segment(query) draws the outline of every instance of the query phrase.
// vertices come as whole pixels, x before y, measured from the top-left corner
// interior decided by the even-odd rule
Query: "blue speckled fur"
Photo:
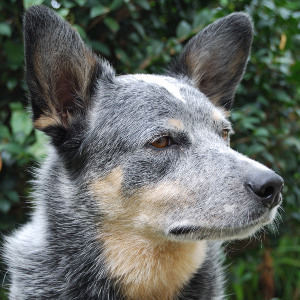
[[[189,41],[179,58],[169,66],[165,75],[129,75],[117,76],[109,63],[95,55],[82,41],[77,32],[51,10],[43,6],[32,6],[25,14],[24,28],[26,71],[26,80],[30,93],[34,126],[48,135],[50,139],[48,155],[42,166],[36,173],[33,197],[35,208],[29,222],[7,238],[4,251],[11,280],[9,296],[11,300],[37,299],[84,300],[98,299],[161,300],[214,300],[225,299],[223,273],[220,258],[222,240],[245,238],[273,220],[281,200],[280,191],[282,179],[266,167],[228,148],[231,125],[226,117],[232,105],[235,91],[243,75],[252,42],[252,21],[246,13],[234,13],[211,24]],[[159,265],[173,256],[174,252],[163,247],[168,243],[182,255],[169,266],[170,272],[178,266],[182,279],[174,289],[166,271],[165,283],[156,283],[163,289],[159,293],[147,280],[151,274],[160,276]],[[194,271],[186,271],[185,266],[193,269],[193,260],[181,268],[181,260],[186,260],[195,244],[202,257]],[[124,257],[118,258],[123,270],[113,259],[118,256],[112,245],[120,247],[122,238],[125,247],[129,247]],[[142,263],[151,256],[159,263],[150,266]],[[133,286],[128,278],[135,271],[140,271]],[[161,139],[168,142],[161,148],[156,147],[156,142]],[[266,194],[265,186],[271,186],[273,193]],[[165,254],[154,258],[152,250]],[[147,243],[142,256],[139,245]],[[126,265],[127,254],[133,265]],[[259,182],[263,182],[269,178],[263,189]]]

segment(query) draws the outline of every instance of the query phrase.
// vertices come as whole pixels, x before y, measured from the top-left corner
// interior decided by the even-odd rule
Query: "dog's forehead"
[[[131,90],[131,94],[139,101],[146,102],[151,106],[151,104],[157,104],[156,99],[159,95],[163,95],[166,97],[161,98],[160,96],[159,105],[153,105],[161,110],[165,106],[170,111],[182,116],[187,112],[189,117],[197,119],[211,117],[217,120],[226,119],[226,117],[222,109],[219,108],[212,104],[210,100],[202,93],[191,85],[187,80],[180,80],[173,77],[160,75],[140,74],[135,74],[133,75],[122,75],[117,77],[117,81],[122,85],[127,87],[127,89]],[[153,93],[153,87],[157,89],[157,93]],[[165,103],[162,101],[163,98],[165,98]],[[147,89],[147,84],[150,87]]]
[[[180,88],[182,89],[187,88],[187,86],[176,79],[175,78],[157,75],[143,74],[136,74],[132,76],[136,79],[141,80],[150,84],[156,84],[164,88],[176,98],[181,100],[184,103],[186,103],[186,99],[183,98],[180,92]]]
[[[129,86],[134,87],[138,91],[145,88],[144,84],[148,84],[150,86],[156,86],[163,93],[167,96],[172,96],[173,102],[179,104],[179,106],[185,105],[189,107],[194,106],[212,108],[213,106],[210,101],[206,98],[204,94],[183,80],[179,80],[175,78],[169,76],[146,74],[134,74],[132,75],[126,75],[118,76],[117,79],[120,83],[124,83]],[[149,92],[147,98],[150,99],[156,96],[154,94]],[[141,82],[143,85],[142,87]]]

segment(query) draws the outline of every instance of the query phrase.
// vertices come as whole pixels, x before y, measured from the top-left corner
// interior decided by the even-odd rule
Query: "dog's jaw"
[[[264,227],[272,223],[275,219],[278,213],[278,208],[281,206],[279,205],[270,210],[266,210],[264,214],[255,219],[248,219],[246,223],[241,223],[240,226],[225,226],[216,228],[212,228],[200,226],[194,223],[190,223],[188,220],[172,224],[165,233],[169,238],[176,240],[185,240],[189,241],[194,240],[217,240],[221,241],[240,240],[253,236],[255,234]]]

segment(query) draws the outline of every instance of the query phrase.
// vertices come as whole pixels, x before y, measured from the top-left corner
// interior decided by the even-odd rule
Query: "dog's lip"
[[[211,235],[213,236],[220,232],[226,232],[231,233],[232,231],[236,233],[241,232],[248,230],[259,225],[263,226],[270,222],[267,217],[270,213],[270,209],[266,209],[257,214],[248,215],[248,223],[244,224],[240,224],[240,226],[232,226],[232,224],[227,224],[227,226],[223,226],[219,228],[215,227],[211,227],[201,226],[194,224],[194,225],[188,222],[183,222],[183,224],[174,224],[167,229],[167,235],[175,237],[188,237],[195,239],[203,239]],[[274,209],[278,207],[282,203],[279,203]]]
[[[178,225],[169,229],[168,234],[174,235],[176,236],[190,234],[195,232],[201,229],[201,227],[199,226],[190,226],[186,225],[178,226]]]

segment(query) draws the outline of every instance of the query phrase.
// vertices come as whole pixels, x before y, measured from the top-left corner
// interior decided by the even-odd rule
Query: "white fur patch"
[[[174,79],[174,83],[170,82],[169,77],[167,81],[165,78],[166,77],[156,75],[142,74],[134,74],[136,75],[132,75],[137,79],[142,80],[146,82],[156,84],[163,87],[169,91],[172,95],[179,99],[183,102],[186,103],[186,100],[182,98],[178,87],[175,82],[177,81],[175,80]]]
[[[231,205],[228,204],[224,205],[224,212],[227,213],[233,213],[235,208],[235,205]]]

